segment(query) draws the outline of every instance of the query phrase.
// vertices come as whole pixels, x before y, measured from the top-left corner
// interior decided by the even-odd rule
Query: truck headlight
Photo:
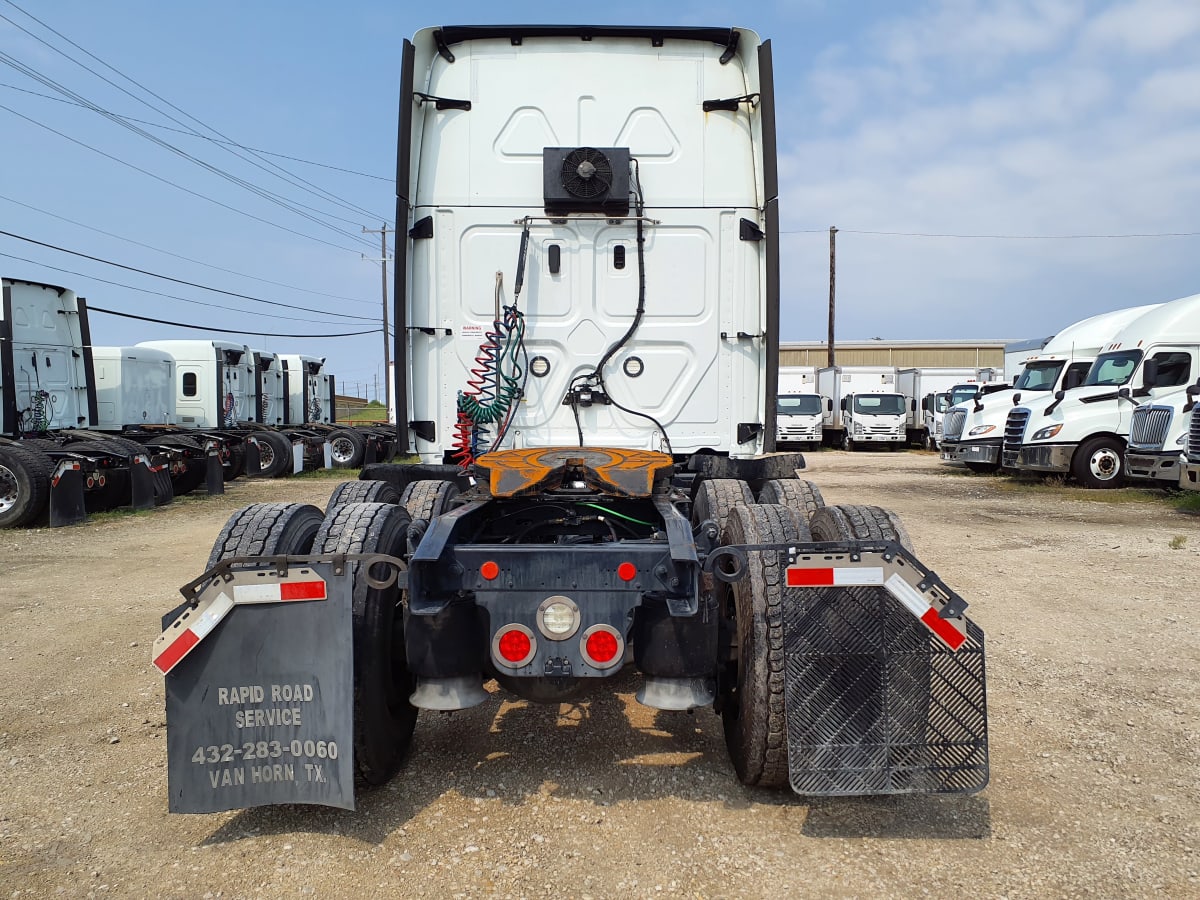
[[[1061,422],[1041,429],[1034,433],[1030,439],[1035,441],[1048,439],[1057,435],[1063,426]]]
[[[968,436],[974,437],[975,436],[983,435],[995,430],[996,426],[994,425],[981,425],[973,428],[968,432]]]

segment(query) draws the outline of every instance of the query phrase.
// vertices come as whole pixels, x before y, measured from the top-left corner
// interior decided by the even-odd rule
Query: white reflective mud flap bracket
[[[790,780],[795,793],[812,796],[843,796],[909,793],[972,793],[984,788],[989,778],[983,631],[961,613],[965,604],[935,577],[893,546],[884,552],[810,553],[804,547],[788,568],[784,600],[785,700]]]
[[[332,576],[332,565],[317,563],[278,576],[274,570],[237,570],[231,582],[216,581],[199,594],[197,605],[164,622],[164,635],[155,646],[154,663],[165,672],[169,810],[178,813],[205,813],[270,804],[319,804],[354,810],[352,744],[353,671],[352,664],[351,580]]]

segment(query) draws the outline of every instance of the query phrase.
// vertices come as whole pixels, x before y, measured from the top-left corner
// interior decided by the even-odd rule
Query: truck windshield
[[[854,396],[853,409],[855,413],[863,415],[904,415],[906,402],[903,396],[896,394],[866,394]]]
[[[804,395],[794,396],[784,395],[777,398],[777,415],[818,415],[822,413],[821,397],[817,395]]]
[[[1142,350],[1123,350],[1100,355],[1092,365],[1084,382],[1085,386],[1121,386],[1127,383],[1135,370],[1143,355]]]
[[[1014,389],[1018,391],[1049,391],[1053,389],[1063,368],[1065,361],[1028,362],[1014,385]]]
[[[952,387],[950,393],[950,405],[958,405],[974,398],[980,387],[975,384],[963,384]]]

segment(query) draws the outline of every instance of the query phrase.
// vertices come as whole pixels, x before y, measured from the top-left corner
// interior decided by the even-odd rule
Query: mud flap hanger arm
[[[252,557],[233,557],[219,562],[200,576],[179,588],[181,594],[189,604],[195,605],[203,592],[211,584],[232,582],[239,572],[251,572],[270,568],[277,577],[288,577],[290,567],[307,566],[316,563],[332,564],[334,576],[343,575],[348,561],[361,561],[367,564],[363,572],[364,577],[372,588],[385,589],[395,584],[401,589],[407,588],[407,567],[404,561],[398,558],[382,554],[359,554],[347,553],[322,556],[289,556],[283,555]],[[380,578],[371,573],[376,565],[388,566],[387,574]]]
[[[945,598],[938,612],[938,617],[944,619],[963,617],[968,607],[967,602],[943,582],[937,574],[923,565],[910,553],[897,543],[888,541],[870,542],[803,542],[727,545],[716,548],[705,558],[702,568],[705,573],[730,583],[742,580],[748,573],[746,553],[752,551],[773,551],[786,554],[790,566],[798,565],[802,556],[834,557],[845,556],[851,563],[863,563],[865,556],[876,555],[884,562],[900,571],[908,568],[919,577],[912,580],[915,588],[923,594],[933,589]],[[829,566],[829,560],[821,558],[813,568],[825,568]],[[732,568],[719,568],[724,563]]]

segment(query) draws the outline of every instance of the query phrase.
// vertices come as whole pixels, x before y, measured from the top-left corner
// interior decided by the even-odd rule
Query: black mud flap
[[[261,474],[261,456],[258,443],[257,438],[253,437],[249,437],[244,441],[245,455],[245,474],[249,477],[255,477]]]
[[[69,460],[60,460],[57,465],[50,484],[49,517],[49,527],[62,527],[86,521],[83,474],[79,463]]]
[[[154,479],[150,464],[149,458],[143,455],[135,455],[130,458],[129,466],[131,495],[130,504],[132,509],[137,510],[152,509],[155,505],[155,494]]]
[[[844,796],[913,793],[974,793],[986,786],[989,776],[983,631],[961,613],[965,605],[935,577],[893,546],[881,554],[813,555],[802,569],[789,570],[784,596],[785,695],[790,783],[795,793],[811,796]]]
[[[231,581],[219,581],[200,592],[195,606],[185,606],[164,623],[164,633],[155,644],[154,664],[165,672],[169,810],[178,813],[205,813],[271,804],[318,804],[354,810],[351,579],[333,576],[333,565],[316,563],[294,568],[282,577],[273,569],[235,572]]]
[[[223,466],[218,451],[215,447],[210,447],[206,452],[206,462],[205,479],[207,493],[211,496],[225,494]]]

